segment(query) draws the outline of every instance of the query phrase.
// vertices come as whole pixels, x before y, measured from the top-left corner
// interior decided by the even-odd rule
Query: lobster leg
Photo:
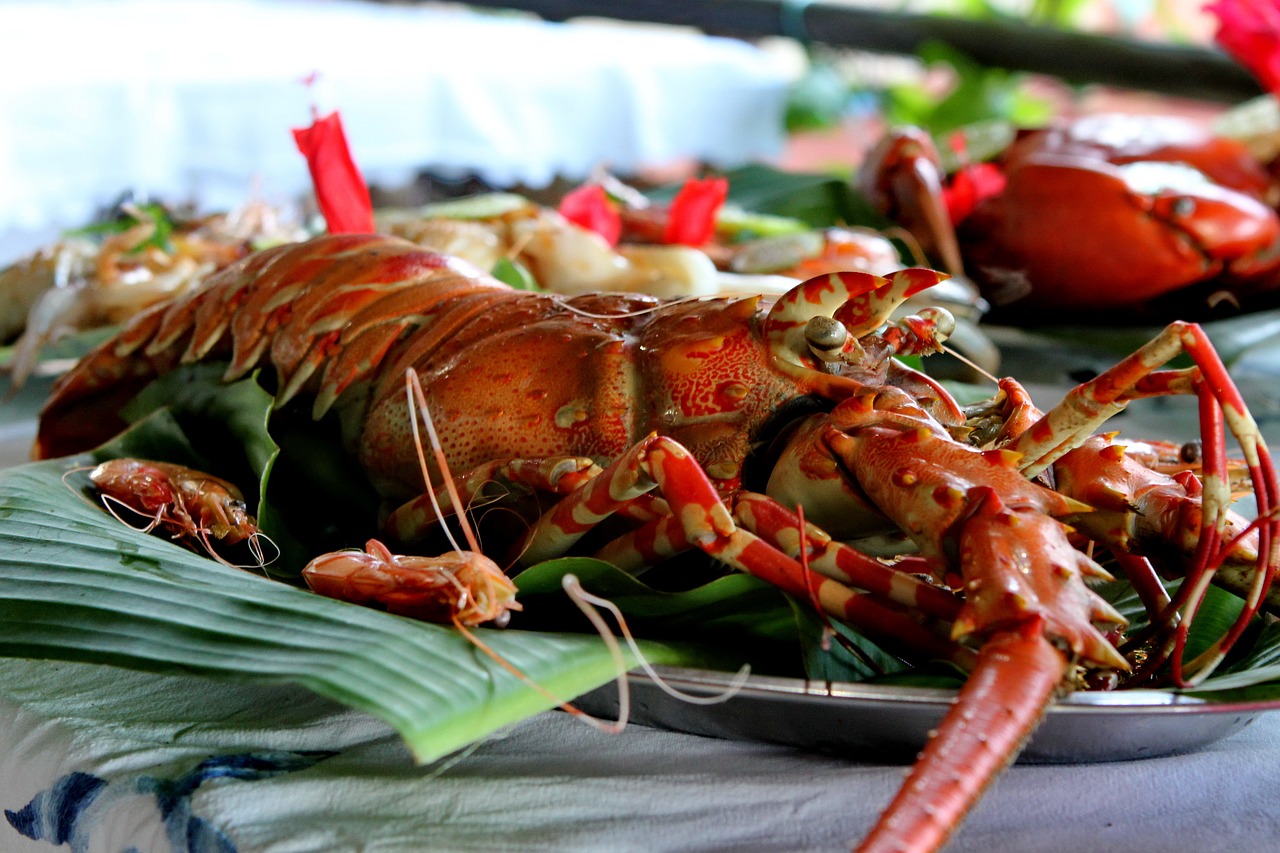
[[[1015,466],[1015,454],[979,450],[947,440],[926,418],[903,409],[887,412],[877,408],[874,399],[852,398],[834,409],[824,439],[847,471],[858,473],[857,485],[870,501],[916,541],[923,555],[941,569],[959,568],[967,599],[952,628],[953,637],[979,644],[976,668],[904,786],[871,833],[863,850],[936,850],[994,776],[1014,756],[1068,672],[1078,663],[1124,670],[1129,666],[1093,623],[1124,621],[1086,587],[1085,580],[1107,576],[1098,566],[1071,546],[1065,527],[1052,516],[1061,512],[1060,497],[1024,479]]]
[[[816,525],[805,523],[805,540],[808,548],[804,564],[808,570],[847,588],[860,591],[947,622],[953,621],[960,609],[961,599],[949,590],[923,578],[930,570],[925,560],[906,556],[891,566],[836,540]],[[636,576],[659,562],[698,546],[689,539],[680,519],[668,510],[641,527],[609,542],[595,555]],[[800,520],[797,514],[767,495],[746,491],[737,493],[732,502],[732,514],[736,523],[795,560],[800,561]]]
[[[1183,678],[1180,650],[1195,613],[1219,567],[1228,563],[1224,577],[1245,600],[1245,608],[1228,633],[1192,666],[1195,681],[1209,676],[1266,600],[1280,561],[1280,519],[1275,518],[1280,497],[1273,462],[1262,434],[1208,338],[1198,325],[1180,322],[1172,324],[1138,351],[1098,377],[1074,389],[1061,403],[1023,431],[1009,446],[1025,456],[1021,468],[1031,477],[1054,462],[1060,489],[1105,512],[1078,520],[1083,530],[1104,541],[1120,536],[1117,546],[1128,548],[1130,539],[1163,540],[1186,554],[1186,577],[1174,604],[1185,615],[1176,628],[1173,680],[1184,686],[1193,682]],[[1092,433],[1134,398],[1170,394],[1198,395],[1204,454],[1201,485],[1192,479],[1166,477],[1136,463],[1126,464],[1122,447]],[[1256,497],[1258,521],[1252,526],[1230,510],[1231,486],[1224,439],[1227,428],[1240,444]],[[1187,370],[1160,370],[1170,359],[1185,352],[1196,366]],[[1121,525],[1109,522],[1117,513],[1125,520]]]
[[[738,569],[757,576],[804,600],[816,600],[825,610],[874,636],[923,655],[951,660],[966,667],[972,664],[972,654],[921,623],[920,611],[935,622],[949,622],[957,611],[954,598],[938,588],[922,595],[915,608],[903,607],[837,581],[810,574],[800,562],[737,524],[701,466],[680,444],[664,436],[649,436],[543,514],[520,548],[524,562],[533,563],[564,554],[588,531],[616,512],[639,519],[655,511],[662,512],[638,530],[607,546],[597,555],[610,560],[634,548],[650,550],[655,559],[695,547]],[[654,499],[650,492],[661,491],[664,500]],[[928,586],[916,578],[915,586]]]
[[[481,465],[454,478],[453,482],[463,502],[468,505],[480,498],[485,486],[497,483],[503,488],[521,488],[563,496],[569,494],[597,475],[601,469],[589,457],[557,456],[543,458],[498,460]],[[424,494],[409,500],[391,512],[383,524],[385,530],[401,542],[414,542],[433,530],[440,521],[432,503],[446,514],[457,512],[448,489],[442,485],[432,495]]]
[[[806,522],[804,540],[807,546],[806,563],[809,569],[835,581],[864,590],[901,605],[919,609],[923,612],[950,622],[957,618],[962,600],[949,590],[921,579],[931,571],[926,561],[917,557],[903,557],[890,566],[832,538],[817,526]],[[744,492],[738,495],[734,503],[734,515],[739,523],[796,559],[800,557],[800,519],[797,514],[771,498],[756,493]]]
[[[742,492],[735,503],[734,518],[744,527],[734,534],[743,538],[756,534],[762,543],[787,555],[789,560],[742,561],[719,553],[718,558],[740,570],[765,580],[797,599],[813,604],[816,608],[851,625],[881,644],[917,656],[948,660],[967,670],[973,665],[973,653],[946,638],[947,630],[959,611],[960,601],[954,594],[919,577],[894,570],[835,541],[814,525],[805,524],[806,533],[820,543],[826,543],[842,552],[838,567],[833,565],[830,548],[821,545],[808,551],[823,568],[799,560],[799,525],[756,533],[757,519],[738,516],[748,501],[757,512],[761,506],[771,505],[771,513],[779,518],[796,515],[767,496]],[[608,543],[593,555],[635,575],[662,560],[698,547],[676,513],[669,512]]]

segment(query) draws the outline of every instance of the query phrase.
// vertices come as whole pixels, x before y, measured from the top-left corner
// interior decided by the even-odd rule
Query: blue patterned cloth
[[[192,810],[191,795],[206,781],[225,778],[245,780],[260,779],[307,768],[332,754],[327,752],[293,753],[289,752],[239,753],[209,757],[187,772],[175,778],[162,778],[145,774],[108,781],[92,774],[76,771],[63,775],[19,810],[5,810],[5,816],[12,828],[25,837],[55,845],[67,844],[73,853],[89,853],[94,827],[99,815],[123,797],[140,794],[153,795],[158,819],[163,823],[172,853],[237,853],[237,847],[223,831]]]

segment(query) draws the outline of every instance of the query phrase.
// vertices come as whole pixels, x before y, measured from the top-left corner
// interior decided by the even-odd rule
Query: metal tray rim
[[[816,682],[793,678],[753,675],[725,702],[694,705],[666,693],[652,677],[637,669],[627,674],[631,722],[681,733],[781,745],[832,754],[857,760],[908,763],[916,756],[958,695],[956,690],[915,686]],[[1154,758],[1197,750],[1240,731],[1269,711],[1280,710],[1280,700],[1229,702],[1162,690],[1069,693],[1051,704],[1017,758],[1019,762],[1045,764],[1077,764]],[[662,665],[654,668],[657,678],[678,691],[703,697],[723,694],[735,679],[734,673]],[[581,696],[573,703],[586,712],[606,716],[619,713],[621,696],[611,683]]]
[[[888,685],[814,680],[750,674],[738,692],[767,699],[782,700],[787,699],[857,703],[947,707],[955,702],[957,690],[907,685]],[[1050,714],[1096,713],[1121,714],[1127,712],[1167,714],[1221,714],[1258,713],[1280,709],[1280,699],[1237,702],[1212,700],[1186,693],[1155,689],[1135,689],[1112,691],[1080,691],[1062,695],[1046,711]],[[735,677],[733,673],[685,667],[659,665],[652,667],[664,682],[677,689],[697,694],[718,694],[729,688]],[[627,674],[631,685],[655,686],[652,678],[639,669]]]

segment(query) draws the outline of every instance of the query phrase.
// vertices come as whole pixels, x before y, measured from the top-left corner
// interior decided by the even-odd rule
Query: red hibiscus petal
[[[957,224],[967,217],[979,203],[987,198],[1000,194],[1004,190],[1007,180],[998,167],[990,163],[978,163],[962,167],[953,176],[950,182],[943,190],[943,200],[952,222]]]
[[[317,202],[330,233],[373,233],[375,229],[372,205],[368,189],[351,154],[340,117],[336,111],[323,118],[317,118],[309,128],[292,130],[297,146],[306,159],[312,179]]]
[[[726,178],[689,179],[674,197],[668,211],[669,218],[664,231],[664,243],[694,246],[702,246],[709,242],[715,234],[717,215],[728,194],[728,182]]]
[[[609,198],[603,187],[596,184],[586,184],[566,194],[562,199],[558,209],[560,214],[573,223],[601,235],[612,246],[618,243],[621,233],[621,218],[616,206]]]
[[[1280,3],[1275,0],[1218,0],[1203,7],[1205,11],[1215,16],[1219,24],[1214,39],[1220,47],[1254,75],[1264,87],[1273,94],[1280,94]]]

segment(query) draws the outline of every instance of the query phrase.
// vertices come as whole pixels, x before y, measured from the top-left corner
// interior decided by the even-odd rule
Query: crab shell
[[[957,228],[967,268],[983,285],[986,296],[997,306],[1016,303],[1019,309],[1080,311],[1128,309],[1139,314],[1168,313],[1172,306],[1210,305],[1225,300],[1237,305],[1280,284],[1280,218],[1265,199],[1272,186],[1266,174],[1241,145],[1199,132],[1194,126],[1175,120],[1097,116],[1024,135],[1009,149],[1002,162],[1006,183],[1003,191],[981,200]]]

